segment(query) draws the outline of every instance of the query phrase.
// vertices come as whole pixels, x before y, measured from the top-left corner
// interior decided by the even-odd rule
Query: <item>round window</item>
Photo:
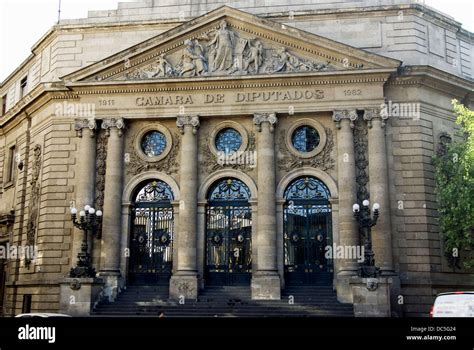
[[[235,152],[241,148],[242,142],[242,137],[239,132],[232,128],[226,128],[220,131],[219,131],[216,137],[215,142],[216,150],[227,153],[231,153]]]
[[[144,153],[149,157],[154,157],[158,156],[163,153],[166,147],[167,143],[166,138],[164,134],[158,131],[151,131],[146,133],[143,137],[141,141],[141,147]]]
[[[292,144],[295,149],[303,153],[307,153],[311,152],[317,148],[320,142],[320,136],[317,130],[310,126],[305,125],[297,128],[293,133],[292,138]]]

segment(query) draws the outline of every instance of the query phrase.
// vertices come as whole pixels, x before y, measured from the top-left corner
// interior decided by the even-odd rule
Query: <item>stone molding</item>
[[[78,137],[82,137],[83,135],[83,129],[87,129],[90,130],[90,137],[95,137],[95,131],[97,128],[97,124],[95,119],[94,118],[91,118],[87,119],[76,119],[75,121],[74,128],[76,132]]]
[[[122,136],[123,132],[123,130],[125,127],[125,123],[123,118],[115,119],[117,118],[113,118],[109,119],[104,119],[102,122],[101,128],[105,130],[108,137],[110,134],[110,129],[114,128],[118,129],[118,136]]]
[[[386,120],[388,119],[388,115],[381,113],[380,109],[376,108],[372,108],[370,109],[365,109],[364,112],[364,120],[366,120],[369,128],[372,128],[372,121],[377,118],[381,119],[381,127],[384,128],[386,124]]]
[[[349,119],[351,128],[354,128],[354,124],[358,117],[357,111],[354,109],[350,109],[352,110],[334,110],[333,113],[333,120],[336,124],[337,129],[341,129],[341,121],[344,119]]]
[[[263,113],[259,114],[254,114],[253,122],[257,127],[257,131],[261,132],[263,123],[269,123],[270,125],[270,131],[273,132],[274,130],[274,126],[277,124],[278,120],[276,113]]]
[[[177,118],[176,125],[180,130],[181,134],[184,134],[185,130],[185,126],[192,126],[193,130],[193,133],[195,136],[200,125],[200,121],[199,116],[178,116]]]

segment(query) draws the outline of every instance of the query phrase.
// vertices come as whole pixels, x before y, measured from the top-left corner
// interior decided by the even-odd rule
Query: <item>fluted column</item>
[[[104,195],[103,221],[102,228],[101,263],[100,275],[106,282],[104,293],[110,300],[114,300],[121,288],[120,258],[121,252],[120,252],[122,232],[122,222],[121,218],[122,210],[123,173],[124,169],[123,163],[124,153],[123,133],[124,125],[123,119],[108,119],[102,121],[102,129],[105,129],[108,137],[106,169]]]
[[[96,123],[94,119],[77,119],[75,122],[75,128],[77,135],[80,139],[78,147],[78,154],[76,168],[76,186],[75,207],[81,210],[86,205],[94,206],[95,188],[95,173],[96,151],[96,141],[95,137],[96,129]],[[74,232],[72,246],[72,253],[70,261],[71,268],[77,265],[77,256],[81,249],[81,245],[83,238],[83,232],[75,227]],[[89,236],[89,249],[92,249],[92,241]]]
[[[254,115],[254,122],[259,132],[257,138],[257,161],[258,205],[257,235],[258,259],[257,270],[254,276],[252,276],[252,299],[280,299],[281,295],[280,277],[278,273],[277,258],[277,244],[276,209],[275,148],[274,127],[277,122],[277,116],[273,113],[267,114],[258,114]]]
[[[386,117],[381,115],[377,109],[369,109],[365,111],[364,119],[368,121],[368,147],[370,195],[371,204],[376,203],[380,203],[380,215],[376,226],[372,228],[372,240],[376,266],[380,267],[382,274],[394,274],[392,254],[391,227],[391,220],[389,195],[388,172],[387,154],[385,134],[385,123]]]
[[[337,130],[338,194],[339,192],[339,211],[338,215],[339,223],[339,240],[337,244],[344,247],[354,247],[359,245],[359,237],[357,223],[353,216],[352,207],[357,199],[355,157],[354,146],[353,131],[354,123],[357,118],[357,110],[336,110],[333,114],[333,119],[336,124]],[[336,281],[336,287],[338,300],[342,302],[352,302],[352,294],[351,287],[349,283],[350,277],[356,275],[358,267],[356,259],[347,259],[347,258],[337,262]]]
[[[179,116],[177,119],[177,126],[180,130],[182,135],[181,149],[180,176],[180,204],[178,228],[178,238],[176,244],[178,251],[178,259],[177,268],[170,281],[170,298],[179,300],[186,299],[196,299],[198,295],[197,262],[197,199],[198,177],[198,157],[197,132],[200,124],[198,116]]]

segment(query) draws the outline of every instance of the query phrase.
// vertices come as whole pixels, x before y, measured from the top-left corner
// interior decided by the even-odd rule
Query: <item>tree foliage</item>
[[[474,112],[465,107],[457,101],[453,99],[453,106],[457,116],[456,122],[460,127],[458,140],[449,141],[441,144],[437,154],[434,159],[440,229],[444,242],[445,254],[452,267],[461,268],[461,263],[467,268],[474,267]]]

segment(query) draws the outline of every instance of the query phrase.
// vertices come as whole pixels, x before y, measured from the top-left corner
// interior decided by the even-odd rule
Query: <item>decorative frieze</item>
[[[324,171],[333,170],[336,162],[332,155],[334,147],[334,139],[332,130],[329,128],[324,128],[326,136],[326,142],[323,150],[313,157],[307,158],[295,157],[288,149],[286,145],[286,130],[281,131],[279,140],[280,146],[280,152],[282,155],[278,161],[278,168],[287,172],[297,168],[306,166],[320,169]]]
[[[39,179],[40,174],[42,165],[42,149],[40,144],[36,144],[33,149],[33,159],[31,168],[32,170],[32,175],[30,185],[31,190],[29,204],[29,214],[27,226],[27,235],[26,246],[34,246],[36,239],[37,225],[39,213],[39,201],[40,197],[41,185]],[[31,258],[26,258],[25,265],[28,269],[31,263]]]
[[[368,168],[369,164],[368,159],[368,136],[367,123],[363,120],[359,118],[355,123],[354,132],[354,142],[356,175],[357,193],[357,202],[361,203],[370,197],[369,190],[369,179]]]
[[[211,137],[209,133],[205,135],[204,140],[200,147],[200,152],[203,158],[200,163],[206,170],[208,174],[218,170],[227,168],[239,170],[246,172],[254,171],[257,162],[256,155],[256,148],[255,133],[249,131],[248,136],[248,146],[246,150],[242,152],[234,152],[227,155],[218,153],[217,155],[212,152],[210,146],[209,141]]]
[[[177,174],[179,167],[179,159],[180,140],[179,136],[176,134],[172,136],[173,139],[172,144],[173,146],[168,154],[162,159],[158,161],[147,161],[138,155],[136,149],[133,145],[129,145],[130,153],[128,153],[129,157],[125,159],[126,167],[127,174],[137,175],[138,174],[145,171],[155,170],[167,173],[168,174]]]
[[[96,175],[95,198],[95,206],[98,208],[103,208],[104,200],[105,178],[106,171],[107,153],[107,146],[108,138],[105,130],[100,130],[97,135],[96,152]]]
[[[273,74],[278,73],[317,72],[332,69],[328,61],[324,62],[317,62],[300,57],[291,51],[285,46],[275,46],[265,42],[259,38],[235,31],[226,20],[222,20],[217,27],[182,41],[180,45],[181,49],[166,55],[164,51],[160,52],[152,62],[132,69],[122,76],[112,78],[116,80],[137,80],[160,79],[174,77],[188,77],[224,75]],[[131,62],[126,60],[125,68],[129,70]]]

